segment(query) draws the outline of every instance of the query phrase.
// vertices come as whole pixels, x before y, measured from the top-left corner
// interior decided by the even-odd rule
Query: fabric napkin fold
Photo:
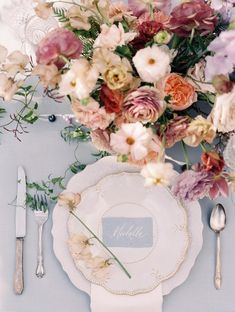
[[[91,284],[91,311],[94,312],[134,312],[132,311],[139,312],[162,312],[162,302],[163,304],[162,288],[161,284],[156,288],[152,291],[147,293],[131,296],[127,295],[116,295],[109,292],[104,288],[95,284]]]

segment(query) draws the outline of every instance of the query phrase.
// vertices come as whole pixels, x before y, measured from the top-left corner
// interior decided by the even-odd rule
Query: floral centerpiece
[[[89,129],[89,135],[96,148],[111,154],[117,154],[117,160],[129,162],[141,166],[141,173],[146,179],[146,185],[158,185],[171,186],[173,193],[183,200],[195,200],[208,196],[214,198],[219,195],[228,195],[230,185],[235,187],[235,174],[228,171],[222,154],[228,138],[235,130],[235,82],[233,73],[235,61],[235,26],[232,17],[232,8],[235,1],[205,1],[201,0],[183,1],[173,8],[169,0],[129,0],[128,4],[106,0],[82,0],[58,9],[57,4],[63,5],[63,1],[46,2],[39,0],[34,0],[35,13],[43,19],[47,19],[51,15],[55,15],[59,22],[58,27],[47,34],[39,44],[36,50],[36,61],[18,51],[9,54],[6,48],[0,46],[0,96],[6,101],[24,96],[22,102],[27,113],[23,114],[23,109],[12,118],[23,131],[22,120],[31,123],[37,121],[36,105],[29,109],[36,88],[39,82],[45,90],[45,94],[57,100],[63,98],[68,99],[77,122]],[[167,161],[167,150],[179,142],[181,142],[186,165],[182,174],[176,176],[172,164]],[[187,154],[187,146],[202,148],[201,161],[197,164],[190,164]],[[39,77],[35,88],[27,87],[27,79],[33,76]]]

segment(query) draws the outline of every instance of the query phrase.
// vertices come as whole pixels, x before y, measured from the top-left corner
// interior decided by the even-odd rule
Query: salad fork
[[[38,278],[42,278],[45,274],[44,264],[43,253],[43,244],[42,240],[43,230],[44,225],[48,219],[48,204],[46,196],[44,195],[38,196],[40,195],[35,195],[34,198],[35,208],[34,212],[35,216],[35,220],[38,225],[38,251],[37,262],[36,275]]]

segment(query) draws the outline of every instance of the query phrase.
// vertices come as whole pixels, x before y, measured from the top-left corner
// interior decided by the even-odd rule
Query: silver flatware
[[[35,220],[38,225],[38,253],[37,260],[36,275],[38,278],[42,278],[45,274],[44,262],[43,249],[43,229],[44,225],[48,219],[48,205],[46,196],[44,195],[38,196],[40,195],[35,195],[34,198],[35,208],[34,212],[35,218]]]
[[[221,287],[222,282],[221,265],[221,248],[220,235],[221,233],[224,229],[226,225],[226,215],[225,210],[222,204],[217,204],[212,210],[210,218],[210,226],[212,230],[216,233],[217,239],[216,263],[216,265],[214,281],[216,289],[220,289]]]
[[[14,289],[15,293],[19,295],[22,294],[24,288],[23,265],[23,244],[24,238],[26,234],[26,176],[23,167],[19,166],[18,169],[17,191],[16,214],[15,218],[16,232],[16,263],[14,279]]]

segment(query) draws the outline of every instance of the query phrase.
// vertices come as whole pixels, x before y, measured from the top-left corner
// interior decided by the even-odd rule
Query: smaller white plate
[[[175,274],[185,258],[189,243],[189,238],[187,226],[187,217],[185,209],[173,196],[168,189],[156,186],[148,188],[144,187],[144,179],[140,174],[132,173],[122,173],[115,175],[111,175],[104,178],[95,186],[89,188],[82,193],[81,201],[75,212],[89,227],[104,242],[126,267],[131,276],[130,280],[115,261],[111,266],[109,275],[98,277],[94,274],[92,269],[87,267],[87,261],[78,257],[74,257],[74,261],[77,267],[89,281],[102,286],[112,293],[132,295],[151,291],[162,282]],[[77,219],[71,216],[68,223],[68,228],[70,235],[77,234],[85,234],[90,238],[90,234]],[[105,254],[102,247],[95,243],[95,250],[100,249],[100,256]],[[106,251],[105,258],[111,257]],[[92,243],[98,242],[92,239]]]

